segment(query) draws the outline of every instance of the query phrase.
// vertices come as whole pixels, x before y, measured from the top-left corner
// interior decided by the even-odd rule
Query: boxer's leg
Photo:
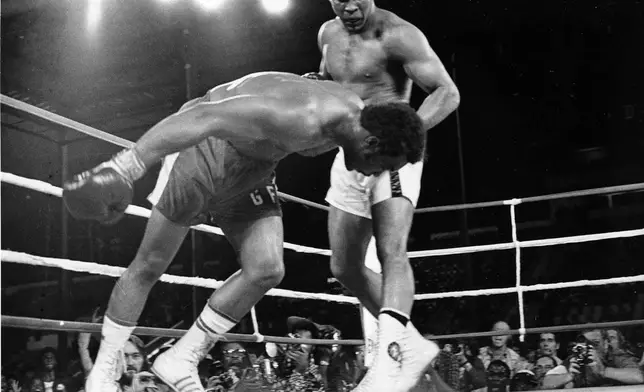
[[[135,258],[117,282],[112,292],[103,324],[101,345],[94,365],[88,377],[86,387],[88,392],[108,392],[113,390],[115,379],[119,378],[123,371],[116,366],[120,359],[120,353],[131,333],[142,311],[151,289],[173,259],[188,231],[188,227],[174,223],[169,220],[160,213],[155,207],[148,222],[144,236]]]
[[[280,208],[274,184],[270,182],[251,192],[242,194],[230,203],[218,208],[217,222],[236,251],[242,269],[231,276],[211,297],[198,318],[186,334],[169,350],[158,358],[153,365],[153,371],[176,391],[203,391],[197,372],[197,366],[218,339],[220,334],[228,332],[263,297],[266,292],[280,283],[284,275],[283,252],[283,228]]]

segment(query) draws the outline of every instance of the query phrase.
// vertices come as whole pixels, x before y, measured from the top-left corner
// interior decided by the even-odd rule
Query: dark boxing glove
[[[131,203],[133,195],[133,183],[144,175],[146,170],[145,166],[133,149],[128,149],[123,151],[110,160],[90,170],[74,176],[73,180],[64,184],[63,191],[63,198],[65,205],[72,216],[77,219],[86,220],[94,220],[107,225],[114,224],[122,218],[127,207]]]
[[[302,75],[302,77],[309,79],[318,80],[332,80],[319,72],[310,72]]]

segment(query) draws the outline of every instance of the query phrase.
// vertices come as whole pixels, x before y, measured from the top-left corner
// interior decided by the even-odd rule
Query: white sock
[[[207,304],[198,318],[195,323],[205,332],[209,334],[215,339],[217,334],[222,334],[227,332],[235,326],[239,321],[231,318],[222,313],[215,310]]]
[[[112,320],[107,315],[104,318],[102,329],[102,339],[101,346],[106,346],[118,350],[122,349],[135,328],[134,326],[126,326],[119,324]]]
[[[218,334],[226,333],[238,323],[217,312],[207,304],[200,315],[185,335],[175,344],[173,348],[178,356],[184,356],[192,362],[197,361],[197,363],[202,360],[218,339]]]

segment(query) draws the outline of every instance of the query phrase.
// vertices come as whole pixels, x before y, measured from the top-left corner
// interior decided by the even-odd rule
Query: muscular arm
[[[399,27],[393,35],[389,47],[392,55],[402,61],[407,75],[420,87],[429,94],[417,112],[425,124],[425,130],[429,130],[438,124],[457,108],[460,102],[459,91],[442,63],[431,47],[423,33],[413,25],[408,24]]]
[[[326,47],[324,35],[327,28],[334,20],[329,20],[322,25],[319,30],[317,39],[318,43],[318,47],[320,51],[321,55],[321,61],[319,69],[319,74],[329,80],[333,79],[326,69]]]
[[[293,109],[293,105],[288,105],[284,102],[275,99],[251,95],[243,95],[215,102],[201,102],[168,117],[154,126],[139,139],[134,148],[145,167],[149,167],[165,156],[182,150],[197,144],[209,137],[214,137],[232,142],[239,141],[248,141],[279,137],[276,130],[285,131],[292,130],[304,125],[302,117]]]

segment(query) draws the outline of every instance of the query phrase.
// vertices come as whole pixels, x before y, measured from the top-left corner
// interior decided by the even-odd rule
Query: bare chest
[[[389,57],[382,40],[376,38],[366,39],[359,36],[344,34],[337,34],[324,46],[325,64],[326,69],[333,79],[358,94],[363,100],[380,99],[407,99],[411,86],[401,63]]]
[[[339,81],[368,80],[377,78],[383,73],[386,67],[387,57],[381,41],[373,39],[366,40],[358,36],[342,34],[337,34],[325,47],[326,52],[327,70],[334,76],[334,80]]]

